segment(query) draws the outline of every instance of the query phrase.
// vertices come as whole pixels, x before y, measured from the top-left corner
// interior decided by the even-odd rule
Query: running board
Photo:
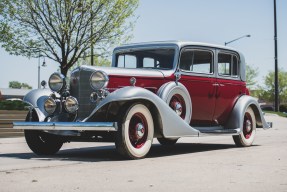
[[[219,134],[217,135],[225,134],[230,135],[228,134],[235,135],[240,133],[240,128],[236,129],[225,129],[222,127],[193,127],[196,129],[202,134]]]

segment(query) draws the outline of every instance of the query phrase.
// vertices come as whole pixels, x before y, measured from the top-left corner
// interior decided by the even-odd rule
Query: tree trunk
[[[62,68],[61,66],[61,74],[63,74],[66,78],[68,70],[67,68]]]

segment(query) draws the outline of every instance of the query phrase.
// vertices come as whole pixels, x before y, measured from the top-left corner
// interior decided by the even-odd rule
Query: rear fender
[[[258,128],[262,128],[266,129],[270,128],[270,127],[265,120],[262,112],[257,101],[253,97],[246,95],[242,95],[237,101],[232,111],[229,119],[226,125],[225,124],[225,128],[230,129],[236,129],[241,132],[243,128],[243,123],[245,112],[248,107],[250,107],[252,108],[255,115],[256,121],[256,127]]]
[[[125,102],[123,101],[132,102],[136,102],[140,100],[145,100],[151,103],[156,107],[158,112],[161,119],[161,125],[162,133],[164,137],[169,138],[184,136],[194,136],[194,135],[198,136],[199,131],[193,128],[187,123],[178,116],[160,97],[150,91],[143,88],[137,87],[125,87],[115,91],[110,94],[102,101],[99,104],[94,110],[89,117],[88,117],[82,121],[92,121],[94,115],[101,109],[110,104],[114,102]]]

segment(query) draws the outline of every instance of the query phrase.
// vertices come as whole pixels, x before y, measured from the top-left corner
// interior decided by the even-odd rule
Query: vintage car
[[[112,67],[81,66],[72,71],[68,83],[62,74],[56,73],[51,75],[48,82],[50,89],[39,89],[30,91],[23,100],[31,106],[25,122],[14,122],[14,129],[24,129],[27,144],[33,152],[39,155],[49,155],[57,153],[65,142],[78,141],[102,141],[115,142],[117,151],[126,158],[133,159],[143,158],[149,153],[154,137],[163,145],[174,145],[180,137],[198,136],[212,134],[232,135],[236,145],[242,147],[251,146],[254,140],[257,128],[269,128],[269,124],[265,120],[262,112],[256,100],[250,96],[246,85],[244,56],[236,50],[222,46],[202,43],[173,41],[175,42],[156,42],[124,45],[114,49],[112,63]]]

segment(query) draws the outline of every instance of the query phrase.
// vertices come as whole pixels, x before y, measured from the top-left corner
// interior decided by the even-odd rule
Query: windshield
[[[166,70],[174,68],[173,67],[174,57],[175,53],[175,49],[169,48],[163,48],[161,49],[152,49],[138,50],[127,52],[123,52],[116,54],[116,67],[125,68],[147,68],[162,69]]]

